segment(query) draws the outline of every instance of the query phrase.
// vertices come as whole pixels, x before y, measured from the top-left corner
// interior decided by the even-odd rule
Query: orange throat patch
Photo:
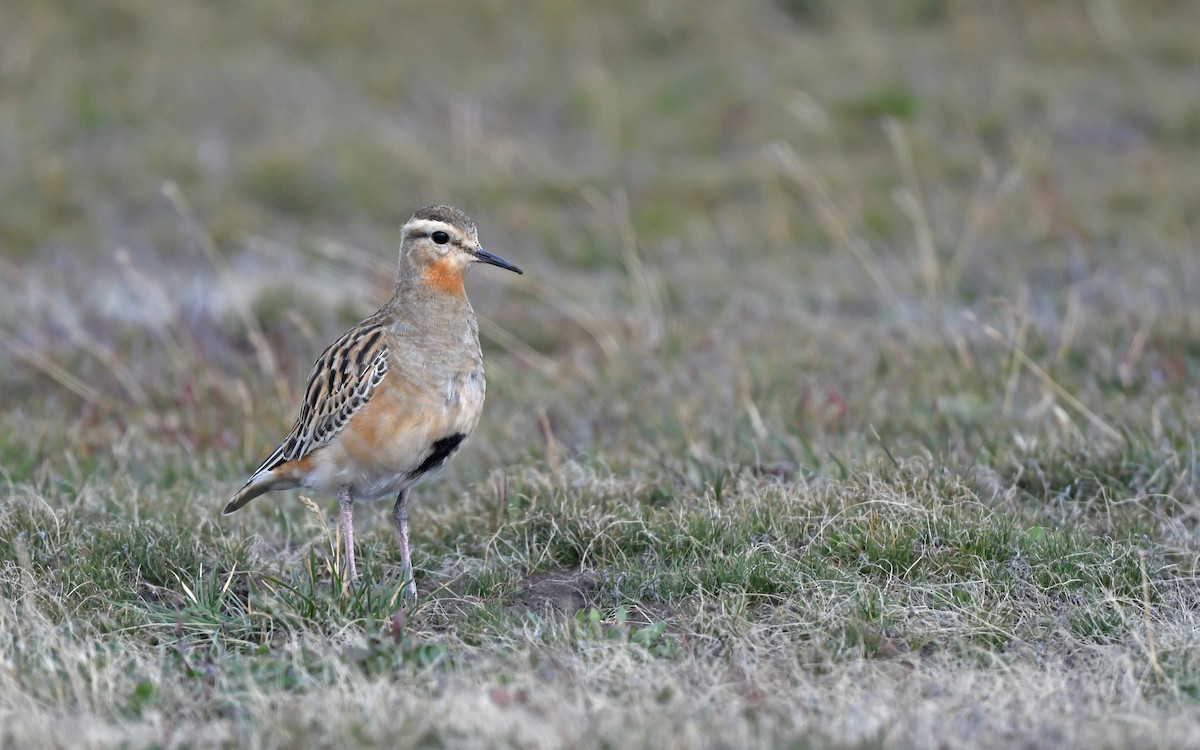
[[[423,275],[425,282],[433,289],[445,294],[460,296],[465,295],[463,269],[456,267],[450,262],[444,259],[436,261],[428,266]]]

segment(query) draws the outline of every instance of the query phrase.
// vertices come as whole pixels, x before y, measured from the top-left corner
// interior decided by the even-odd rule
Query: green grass
[[[1200,385],[1200,190],[1195,79],[1200,16],[1170,3],[716,2],[681,4],[293,4],[288,8],[109,0],[82,9],[54,3],[5,3],[0,19],[0,745],[112,747],[304,746],[541,747],[1179,747],[1200,744],[1196,526]],[[419,206],[444,200],[474,216],[485,245],[527,270],[519,279],[478,271],[468,285],[481,320],[490,395],[480,429],[440,482],[418,488],[410,517],[419,600],[402,608],[398,553],[384,505],[357,508],[361,586],[346,585],[333,497],[266,496],[231,518],[218,510],[290,424],[310,362],[343,329],[372,311],[392,288],[398,225]]]

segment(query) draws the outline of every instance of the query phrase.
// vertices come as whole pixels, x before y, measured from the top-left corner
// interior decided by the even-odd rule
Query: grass
[[[1200,179],[1195,81],[1200,16],[1167,3],[760,2],[668,4],[391,5],[258,7],[109,0],[86,9],[16,1],[0,9],[0,746],[273,746],[676,747],[1176,747],[1200,744],[1196,513],[1200,403]],[[527,270],[519,279],[480,271],[468,282],[483,334],[490,397],[479,431],[440,482],[418,488],[410,519],[419,601],[401,608],[399,562],[385,507],[359,509],[361,588],[347,587],[332,497],[267,496],[232,518],[218,510],[289,425],[309,363],[327,342],[386,298],[393,281],[397,227],[417,207],[437,200],[461,206],[477,219],[485,244]]]

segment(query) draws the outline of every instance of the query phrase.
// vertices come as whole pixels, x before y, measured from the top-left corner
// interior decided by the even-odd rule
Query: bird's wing
[[[310,374],[298,420],[289,435],[253,474],[257,475],[276,468],[285,463],[298,460],[331,441],[345,426],[350,417],[368,401],[385,376],[389,366],[389,352],[384,327],[373,317],[351,329],[332,345],[317,359]]]

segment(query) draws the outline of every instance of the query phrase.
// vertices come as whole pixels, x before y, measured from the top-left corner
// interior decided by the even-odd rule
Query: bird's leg
[[[355,560],[353,522],[353,500],[350,485],[341,485],[338,492],[341,514],[341,523],[344,537],[347,568],[350,583],[356,583],[358,578]]]
[[[409,489],[407,488],[399,492],[393,511],[392,516],[396,531],[401,555],[403,574],[406,578],[406,585],[404,596],[406,600],[414,600],[417,594],[414,575],[413,573],[408,535],[407,504]]]

